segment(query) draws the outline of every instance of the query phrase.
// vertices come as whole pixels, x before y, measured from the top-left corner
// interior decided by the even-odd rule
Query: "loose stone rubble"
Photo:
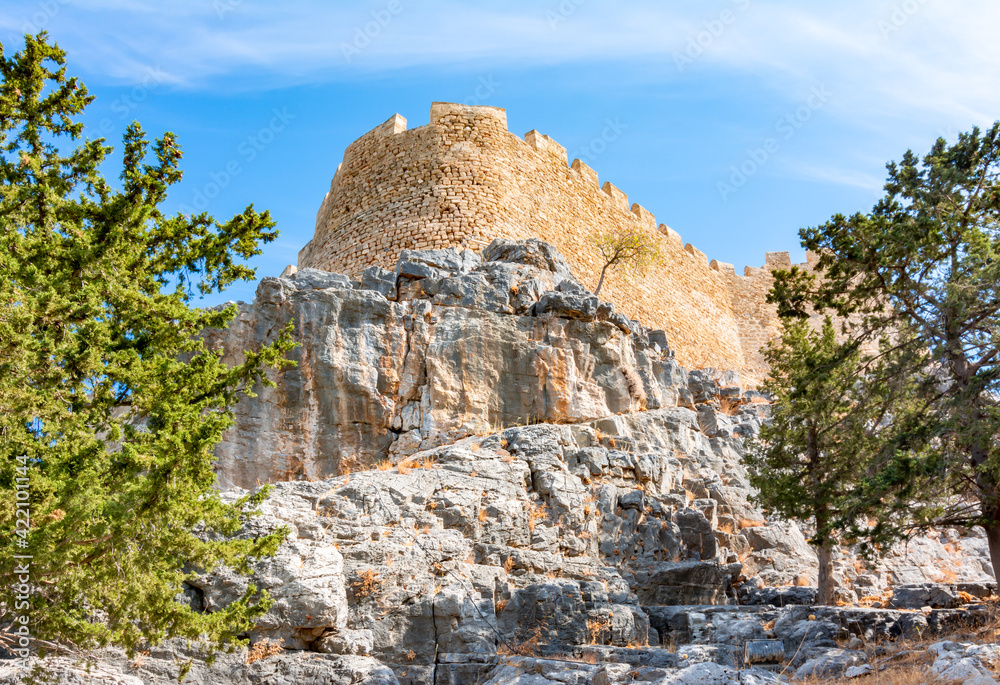
[[[258,561],[249,580],[222,568],[192,580],[184,598],[197,611],[211,611],[240,596],[249,581],[268,590],[276,602],[248,636],[254,643],[280,640],[285,652],[247,664],[246,651],[221,655],[211,667],[195,646],[169,642],[134,660],[112,649],[93,655],[100,677],[65,658],[41,662],[64,682],[175,683],[183,663],[193,664],[185,683],[373,683],[400,685],[476,685],[768,683],[870,669],[863,648],[885,639],[947,632],[985,620],[995,589],[982,537],[974,531],[946,530],[894,551],[883,564],[868,568],[848,550],[842,550],[835,574],[845,606],[815,608],[816,557],[796,524],[771,520],[748,499],[752,492],[739,457],[768,415],[768,404],[730,373],[682,369],[673,359],[665,335],[622,317],[579,286],[557,252],[540,241],[497,241],[479,256],[453,250],[404,253],[394,273],[370,268],[360,282],[310,269],[261,283],[254,304],[241,306],[234,328],[207,336],[231,357],[272,337],[292,317],[296,323],[298,368],[276,375],[277,387],[239,405],[237,424],[220,447],[219,477],[230,499],[265,481],[274,490],[239,535],[258,535],[285,525],[291,533],[275,557]],[[997,657],[995,650],[941,642],[934,669],[981,681]],[[778,645],[783,673],[743,663],[748,641]],[[0,666],[0,684],[21,682],[17,666]]]

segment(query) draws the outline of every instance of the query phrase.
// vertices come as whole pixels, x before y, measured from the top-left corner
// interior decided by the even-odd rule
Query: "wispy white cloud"
[[[991,35],[990,27],[1000,21],[1000,5],[976,0],[948,2],[909,2],[842,3],[838,9],[797,6],[776,2],[756,3],[754,10],[703,58],[710,67],[751,72],[776,89],[792,94],[820,81],[838,94],[829,108],[841,115],[863,121],[888,110],[894,113],[908,112],[911,118],[986,123],[1000,117],[1000,90],[993,87],[1000,72],[1000,46]],[[900,9],[902,4],[919,7],[910,15]]]
[[[884,179],[870,174],[850,169],[846,169],[829,166],[818,166],[793,161],[785,171],[788,175],[796,178],[828,184],[860,188],[866,190],[877,191],[881,190],[884,184]]]
[[[412,67],[449,68],[615,62],[627,64],[630,78],[661,82],[680,78],[673,59],[699,40],[703,46],[690,69],[745,74],[793,101],[796,95],[821,82],[839,95],[829,109],[837,115],[865,120],[881,110],[938,120],[987,123],[1000,116],[1000,45],[993,34],[1000,21],[1000,5],[993,0],[912,0],[908,2],[859,0],[804,5],[787,0],[731,0],[713,3],[640,1],[625,3],[596,0],[540,4],[519,0],[470,4],[453,0],[417,3],[413,0],[378,0],[362,4],[309,0],[277,4],[263,0],[175,0],[158,3],[127,0],[38,0],[32,2],[1,0],[0,27],[9,34],[30,25],[51,30],[85,70],[113,80],[139,79],[150,66],[157,66],[177,84],[191,89],[229,87],[251,77],[256,88],[283,85],[293,81],[336,81]]]

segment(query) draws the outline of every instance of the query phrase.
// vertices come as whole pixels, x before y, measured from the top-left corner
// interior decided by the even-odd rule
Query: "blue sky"
[[[69,53],[70,67],[97,97],[86,118],[89,133],[116,143],[128,122],[137,118],[150,133],[177,132],[185,154],[185,178],[170,197],[170,210],[201,206],[223,219],[250,204],[272,210],[282,234],[255,262],[259,276],[277,275],[312,236],[317,210],[346,145],[398,111],[415,127],[427,122],[432,100],[506,107],[512,133],[540,129],[628,194],[712,258],[741,267],[762,265],[765,251],[788,250],[800,260],[797,229],[823,222],[833,213],[868,210],[879,196],[886,163],[911,148],[922,153],[936,139],[1000,120],[1000,4],[992,0],[936,0],[811,2],[784,0],[622,1],[606,0],[499,1],[381,0],[370,2],[227,0],[18,0],[0,0],[0,37],[7,51],[19,47],[23,33],[45,29]],[[252,298],[253,285],[239,285],[203,303]]]

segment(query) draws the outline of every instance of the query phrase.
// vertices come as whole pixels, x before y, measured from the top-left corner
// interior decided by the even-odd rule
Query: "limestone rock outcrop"
[[[883,565],[864,565],[848,548],[839,552],[835,576],[845,605],[865,598],[865,606],[815,607],[816,558],[798,525],[771,519],[755,506],[741,455],[768,416],[767,398],[740,387],[738,375],[707,369],[685,370],[673,358],[665,335],[620,316],[579,284],[557,252],[540,241],[497,241],[480,255],[452,250],[404,253],[393,271],[369,268],[358,281],[312,269],[262,281],[253,304],[242,304],[232,329],[207,333],[230,360],[270,339],[291,319],[295,325],[297,367],[273,375],[277,386],[238,404],[236,424],[219,447],[218,474],[227,499],[269,482],[274,489],[238,534],[253,537],[284,526],[291,532],[274,558],[257,560],[248,579],[221,568],[192,579],[185,598],[196,611],[212,611],[241,595],[250,582],[269,591],[276,603],[247,636],[256,646],[281,644],[280,653],[250,659],[246,651],[223,655],[211,666],[196,645],[168,642],[133,660],[112,649],[96,654],[95,682],[128,685],[175,683],[184,664],[192,666],[185,683],[373,683],[379,685],[595,685],[777,682],[771,673],[743,663],[748,643],[777,654],[788,674],[824,676],[866,666],[861,645],[895,637],[940,632],[986,619],[995,589],[980,533],[946,529],[892,552]],[[966,645],[940,648],[941,672],[979,674],[993,654]],[[85,664],[47,659],[27,666],[50,669],[66,682],[89,682]],[[0,665],[0,684],[23,682],[26,670]]]
[[[578,423],[642,409],[676,406],[679,397],[687,398],[686,378],[666,347],[666,336],[624,318],[582,288],[558,253],[541,241],[497,241],[485,251],[486,262],[471,252],[452,250],[405,252],[393,273],[371,268],[359,282],[305,268],[289,278],[265,278],[252,305],[243,305],[229,330],[208,335],[232,359],[268,340],[291,319],[300,345],[290,354],[298,366],[276,375],[277,386],[238,404],[236,427],[227,437],[219,452],[219,485],[248,488],[269,481],[327,477],[347,470],[367,467],[501,426],[536,423]]]

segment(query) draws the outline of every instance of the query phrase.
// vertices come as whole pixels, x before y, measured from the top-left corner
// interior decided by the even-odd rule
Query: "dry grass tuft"
[[[608,616],[596,616],[587,620],[587,626],[589,638],[589,645],[603,644],[610,639],[611,625],[611,620],[612,616],[609,612]]]
[[[530,531],[534,531],[537,521],[547,516],[545,503],[540,504],[534,504],[529,507],[528,514],[528,527]]]
[[[758,527],[762,527],[766,525],[765,521],[752,520],[748,519],[740,519],[739,525],[740,531],[747,528]]]
[[[348,476],[353,473],[362,470],[361,465],[356,456],[350,456],[341,460],[338,466],[338,474],[341,475]]]
[[[530,638],[522,641],[514,641],[509,647],[504,643],[498,648],[497,653],[501,655],[518,656],[532,657],[537,656],[538,650],[538,644],[541,638],[541,633],[542,627],[536,627]]]
[[[379,574],[371,569],[367,569],[358,573],[357,578],[350,584],[355,597],[362,598],[371,596],[376,594],[380,591],[382,582],[378,577]]]
[[[733,524],[728,522],[724,522],[718,526],[717,530],[728,535],[732,535],[735,534],[735,530]]]
[[[949,568],[941,569],[941,572],[935,582],[948,584],[949,583],[953,583],[957,580],[958,576],[957,572],[953,569]]]
[[[283,650],[283,639],[272,642],[269,638],[265,638],[260,641],[252,645],[246,656],[246,663],[250,664],[281,653]]]
[[[738,397],[733,398],[727,397],[721,397],[719,403],[719,412],[724,415],[729,416],[733,416],[738,413],[743,403],[742,399]]]
[[[959,591],[958,594],[960,601],[964,604],[975,603],[980,600],[966,591]]]
[[[398,463],[396,467],[399,473],[404,475],[410,472],[411,470],[436,468],[437,456],[430,456],[422,459],[412,458],[404,459]]]

